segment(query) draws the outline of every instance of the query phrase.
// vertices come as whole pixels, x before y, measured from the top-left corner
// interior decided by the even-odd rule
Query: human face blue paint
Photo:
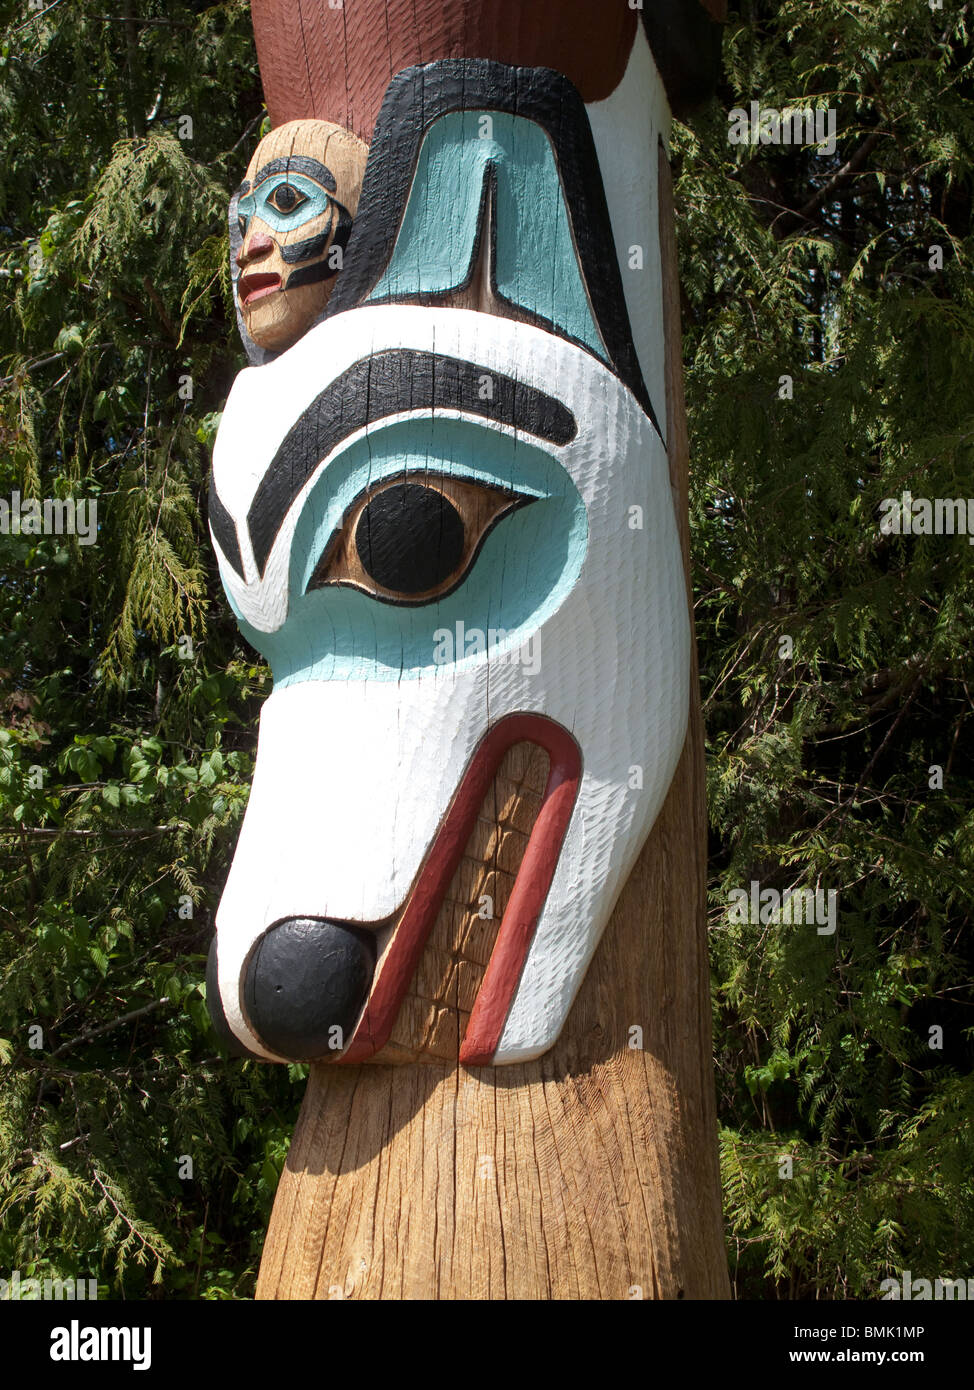
[[[252,192],[240,197],[237,209],[242,233],[246,233],[255,217],[276,233],[283,234],[300,228],[329,210],[331,201],[328,191],[314,179],[298,172],[288,171],[265,178]]]

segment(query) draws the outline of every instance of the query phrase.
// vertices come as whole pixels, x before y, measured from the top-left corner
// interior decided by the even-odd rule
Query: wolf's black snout
[[[375,941],[369,932],[324,919],[287,918],[270,928],[259,940],[246,963],[243,987],[243,1009],[256,1036],[272,1051],[295,1061],[334,1057],[347,1045],[370,988],[375,966]]]

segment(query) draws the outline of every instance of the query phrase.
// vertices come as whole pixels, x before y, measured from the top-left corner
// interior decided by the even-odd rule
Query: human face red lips
[[[246,306],[280,290],[282,286],[281,275],[275,272],[253,272],[242,275],[238,283],[238,294],[241,305]]]

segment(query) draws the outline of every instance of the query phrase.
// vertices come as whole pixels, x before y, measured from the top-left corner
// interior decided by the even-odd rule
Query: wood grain
[[[410,66],[445,58],[480,57],[527,67],[546,66],[568,75],[587,102],[608,97],[623,76],[639,18],[625,0],[529,0],[490,0],[346,0],[341,7],[331,7],[327,0],[252,0],[252,17],[268,110],[273,124],[317,115],[341,124],[368,141],[391,74]]]
[[[613,914],[558,1043],[538,1061],[499,1068],[462,1069],[452,1059],[407,1066],[314,1066],[273,1213],[258,1282],[259,1298],[532,1299],[723,1298],[729,1293],[720,1209],[705,920],[706,846],[703,739],[695,666],[689,726],[683,755],[665,804]],[[681,372],[677,266],[669,169],[661,150],[660,175],[669,460],[689,593],[688,456]],[[435,941],[439,953],[414,986],[416,998],[445,996],[450,1028],[460,1032],[464,998],[445,957],[466,956],[450,936]],[[455,884],[454,895],[466,903],[478,885]],[[524,799],[533,794],[537,773],[525,774]],[[509,808],[512,823],[531,810]]]

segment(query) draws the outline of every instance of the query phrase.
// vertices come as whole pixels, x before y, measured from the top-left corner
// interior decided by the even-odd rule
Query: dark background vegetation
[[[731,8],[718,101],[676,131],[698,633],[709,744],[715,1052],[730,1265],[738,1297],[871,1297],[887,1274],[974,1275],[972,905],[974,898],[971,726],[973,548],[964,537],[881,536],[876,519],[883,497],[974,495],[971,5],[954,0],[744,0]],[[226,1062],[207,1026],[202,978],[212,919],[247,796],[265,669],[237,637],[204,530],[207,454],[230,382],[243,363],[228,295],[224,211],[264,120],[247,5],[134,0],[113,16],[110,0],[57,0],[41,12],[0,2],[0,495],[97,497],[99,544],[85,548],[69,537],[0,537],[0,1273],[98,1277],[106,1295],[233,1298],[252,1294],[263,1232],[302,1092],[303,1070]],[[837,152],[727,144],[727,109],[754,100],[779,108],[809,100],[838,112]],[[838,932],[730,923],[726,891],[751,882],[838,890]]]

